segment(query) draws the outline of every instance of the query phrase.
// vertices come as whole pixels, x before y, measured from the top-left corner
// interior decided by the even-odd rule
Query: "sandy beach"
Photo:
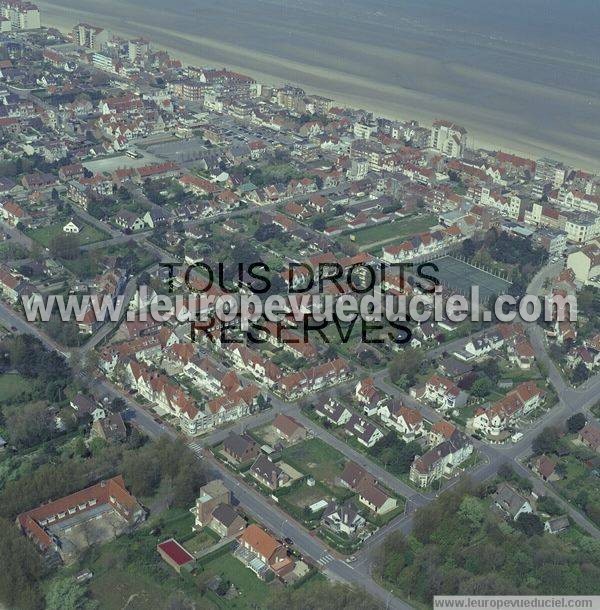
[[[594,93],[600,86],[600,68],[592,63],[588,65],[583,57],[550,57],[554,71],[565,68],[573,82],[554,87],[547,84],[558,77],[551,72],[546,76],[540,66],[538,82],[524,78],[522,68],[508,66],[511,60],[539,65],[543,59],[538,48],[521,48],[513,59],[503,49],[505,43],[487,42],[481,48],[491,56],[476,66],[465,49],[453,50],[440,60],[438,45],[450,35],[441,30],[416,32],[414,24],[393,26],[403,33],[403,45],[378,41],[366,35],[361,40],[351,28],[354,20],[343,22],[330,36],[322,37],[317,20],[330,19],[307,0],[297,3],[309,17],[306,26],[295,27],[286,20],[299,9],[294,2],[272,1],[283,11],[272,18],[272,23],[250,22],[251,14],[239,13],[239,23],[228,19],[216,30],[205,16],[210,14],[202,1],[181,6],[175,1],[171,11],[160,10],[147,3],[106,1],[100,2],[60,0],[60,3],[39,2],[43,24],[66,31],[81,20],[105,27],[122,36],[146,36],[156,48],[164,48],[187,64],[222,66],[245,72],[268,84],[295,83],[310,91],[331,97],[341,104],[368,109],[382,116],[397,119],[416,119],[426,125],[441,117],[457,121],[469,129],[469,145],[504,150],[532,157],[551,156],[574,166],[596,172],[600,171],[600,101]],[[491,71],[486,64],[501,52],[508,56],[502,69]],[[426,41],[424,50],[417,52],[420,39]]]

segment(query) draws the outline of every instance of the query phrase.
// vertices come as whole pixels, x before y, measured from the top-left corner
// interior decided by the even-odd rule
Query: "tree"
[[[43,571],[40,557],[29,540],[19,532],[14,523],[4,519],[0,519],[0,567],[0,605],[9,608],[17,608],[21,610],[36,610],[42,608],[42,601],[39,589],[39,584]]]
[[[552,453],[556,451],[560,438],[559,432],[557,428],[548,426],[544,428],[540,434],[535,438],[532,444],[532,448],[535,454]]]
[[[542,534],[544,530],[544,526],[539,517],[533,513],[521,513],[515,522],[518,528],[529,537]]]
[[[502,479],[508,481],[514,479],[515,473],[513,469],[509,464],[505,462],[506,463],[502,463],[498,469],[498,476]]]
[[[51,438],[55,430],[54,422],[46,404],[43,402],[36,402],[27,404],[19,409],[11,411],[7,416],[7,426],[11,442],[19,447],[31,447],[47,440]]]
[[[572,373],[571,379],[574,385],[579,385],[584,382],[588,379],[590,375],[589,371],[583,362],[579,362],[574,369]]]
[[[582,537],[581,541],[563,540],[559,537],[542,536],[543,524],[535,515],[521,515],[516,527],[528,534],[515,536],[515,524],[503,522],[489,512],[491,489],[478,489],[476,498],[467,480],[415,512],[413,532],[405,542],[398,532],[388,537],[375,553],[375,572],[386,588],[393,587],[402,590],[407,597],[431,606],[432,596],[441,594],[500,595],[545,593],[552,594],[558,593],[576,595],[598,590],[600,545],[591,538]]]
[[[79,251],[79,241],[76,235],[72,234],[58,234],[52,238],[49,248],[52,256],[66,260],[74,260],[77,258]]]
[[[160,483],[161,479],[161,472],[160,465],[151,448],[147,449],[145,448],[137,452],[128,454],[123,461],[123,473],[126,483],[130,488],[132,493],[137,496],[150,496],[154,494]]]
[[[592,522],[594,522],[598,526],[600,526],[600,506],[597,501],[593,501],[587,503],[584,508],[585,512]]]
[[[538,506],[537,504],[539,510],[553,516],[562,514],[564,512],[554,498],[550,496],[546,495],[541,497],[538,501]]]
[[[111,411],[121,413],[127,409],[127,403],[122,397],[118,396],[111,401],[110,406]]]
[[[487,513],[487,508],[482,501],[471,496],[466,496],[461,503],[458,513],[460,517],[470,524],[472,526],[478,528],[483,522]]]
[[[316,230],[317,231],[323,231],[326,227],[327,223],[325,218],[319,215],[315,217],[311,223],[312,228]]]
[[[471,394],[476,397],[481,398],[487,396],[492,392],[493,386],[491,380],[487,377],[481,377],[475,381],[471,387]]]
[[[83,586],[77,583],[71,578],[60,578],[52,581],[46,594],[46,610],[90,610],[98,607],[98,603],[94,601],[87,599],[87,591]]]
[[[271,223],[272,224],[263,224],[258,227],[254,234],[255,239],[261,242],[267,241],[274,238],[281,237],[282,232],[280,228],[275,224]]]
[[[567,430],[571,433],[576,433],[584,427],[586,423],[586,416],[582,413],[577,413],[567,419]]]
[[[319,582],[309,588],[295,589],[291,587],[282,588],[272,594],[271,599],[267,601],[266,606],[269,610],[320,610],[324,608],[331,610],[377,610],[382,607],[379,602],[371,597],[363,590],[337,583]]]
[[[186,460],[188,464],[181,464],[180,469],[173,482],[173,506],[180,508],[188,508],[193,505],[197,497],[200,487],[206,482],[206,478],[200,464],[193,456],[190,460]]]
[[[99,371],[100,357],[99,353],[96,350],[92,349],[86,352],[82,366],[83,371],[89,379],[93,379],[98,376]]]
[[[421,368],[424,357],[422,350],[413,348],[406,348],[398,353],[390,362],[388,368],[391,380],[394,383],[398,382],[402,376],[406,376],[408,384],[412,384],[416,374]]]
[[[132,449],[138,449],[143,446],[146,441],[147,437],[140,432],[137,427],[131,427],[127,440],[128,446]]]
[[[409,546],[403,532],[397,531],[388,535],[381,546],[377,551],[375,557],[374,569],[379,576],[388,580],[397,580],[403,569],[407,566],[409,557]]]
[[[484,362],[481,366],[482,371],[493,383],[497,382],[501,375],[501,371],[497,359],[491,358]]]

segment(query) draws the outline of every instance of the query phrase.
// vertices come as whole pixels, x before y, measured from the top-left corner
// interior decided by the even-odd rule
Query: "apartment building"
[[[551,184],[554,189],[559,188],[564,182],[566,173],[566,169],[562,163],[548,158],[542,158],[537,161],[536,165],[535,180],[545,184]]]
[[[467,142],[467,132],[464,128],[446,120],[438,120],[434,122],[430,138],[430,147],[449,157],[455,158],[459,158],[463,156]]]
[[[600,216],[584,212],[578,213],[567,213],[567,219],[565,223],[565,231],[567,234],[567,239],[572,242],[579,243],[585,243],[594,239],[600,235]]]
[[[40,14],[38,6],[30,2],[18,0],[5,0],[0,3],[0,16],[4,18],[3,23],[10,22],[10,29],[5,25],[2,26],[4,31],[27,30],[39,29],[41,26]]]
[[[458,430],[455,430],[450,438],[434,446],[421,456],[416,456],[410,470],[409,479],[421,487],[426,487],[444,476],[450,475],[454,469],[467,460],[473,452],[473,446],[469,438]]]
[[[72,32],[73,40],[78,46],[84,47],[93,50],[100,51],[110,39],[110,33],[106,29],[88,24],[84,23],[79,23],[74,27]]]
[[[591,242],[581,249],[569,254],[567,261],[567,268],[574,272],[576,280],[584,285],[600,285],[600,248],[597,242]]]

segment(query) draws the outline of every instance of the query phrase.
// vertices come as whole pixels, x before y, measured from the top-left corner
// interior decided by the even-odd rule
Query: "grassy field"
[[[301,471],[310,473],[315,479],[323,482],[329,485],[334,485],[336,478],[342,473],[346,460],[342,454],[319,439],[314,438],[284,450],[283,459],[292,466]]]
[[[219,608],[243,610],[249,610],[253,608],[262,608],[273,589],[273,585],[268,585],[257,578],[253,572],[243,566],[243,564],[229,553],[215,557],[202,565],[203,571],[201,577],[206,579],[206,574],[217,576],[233,584],[239,593],[238,597],[233,599],[223,599],[211,591],[205,596]]]
[[[161,559],[156,550],[156,545],[164,538],[151,535],[148,525],[130,536],[122,536],[98,548],[94,548],[87,554],[79,565],[71,566],[69,570],[89,569],[94,575],[89,584],[91,596],[103,610],[120,610],[125,607],[137,610],[145,610],[149,608],[167,608],[173,596],[181,594],[197,603],[199,607],[210,609],[217,607],[206,598],[192,578],[179,575]]]
[[[332,499],[332,494],[328,487],[318,482],[314,487],[310,487],[304,482],[290,493],[283,496],[285,501],[301,509],[303,509],[321,500],[328,500]]]
[[[130,610],[146,610],[150,608],[166,608],[172,592],[165,588],[161,582],[149,575],[123,570],[113,569],[97,576],[90,582],[90,590],[93,599],[100,602],[100,607],[106,610],[120,610],[126,606]],[[203,599],[203,608],[215,608]]]
[[[190,539],[186,541],[183,545],[190,553],[195,554],[214,545],[219,540],[218,536],[207,529],[203,529],[197,533]]]
[[[590,469],[584,465],[580,459],[574,455],[570,455],[561,459],[560,463],[565,469],[565,474],[563,478],[553,484],[560,494],[579,508],[597,525],[600,525],[600,521],[598,518],[598,511],[594,511],[591,515],[589,509],[600,505],[600,490],[599,479],[591,473]],[[577,449],[587,456],[587,450],[579,446]],[[595,457],[593,453],[589,452],[589,458]]]
[[[360,247],[365,247],[385,241],[401,241],[415,234],[426,231],[431,227],[437,224],[437,216],[430,214],[411,217],[404,219],[399,219],[394,222],[380,224],[375,226],[357,230],[352,233],[355,237],[355,243]]]
[[[187,510],[183,509],[171,509],[160,516],[156,521],[152,520],[152,525],[158,525],[161,529],[161,538],[174,538],[180,541],[191,538],[193,534],[192,529],[194,522],[194,515]]]
[[[127,257],[130,262],[129,270],[135,274],[152,264],[156,259],[155,257],[136,244],[124,244],[100,247],[91,251],[81,251],[77,259],[71,260],[61,260],[61,262],[67,269],[80,278],[89,277],[100,273],[101,269],[100,263],[105,256]]]
[[[63,234],[63,226],[69,221],[65,220],[58,223],[33,229],[27,231],[27,235],[44,247],[48,247],[55,237]],[[104,240],[108,237],[106,233],[88,224],[84,224],[82,230],[76,235],[79,241],[80,245],[84,245]]]

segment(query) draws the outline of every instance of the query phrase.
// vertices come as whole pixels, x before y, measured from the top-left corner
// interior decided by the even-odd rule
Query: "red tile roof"
[[[119,475],[54,501],[49,502],[31,510],[20,514],[17,519],[24,533],[35,539],[42,548],[46,549],[51,545],[52,540],[41,524],[50,518],[54,517],[53,522],[58,522],[97,505],[109,504],[123,516],[129,518],[138,505],[136,498],[127,491],[122,476]]]
[[[253,551],[269,560],[277,550],[281,547],[281,543],[262,529],[262,528],[255,524],[250,524],[242,534],[239,539],[241,543],[246,543]]]
[[[194,556],[192,555],[174,539],[170,539],[157,545],[157,547],[162,553],[170,558],[176,565],[181,566],[185,565],[195,560]]]

